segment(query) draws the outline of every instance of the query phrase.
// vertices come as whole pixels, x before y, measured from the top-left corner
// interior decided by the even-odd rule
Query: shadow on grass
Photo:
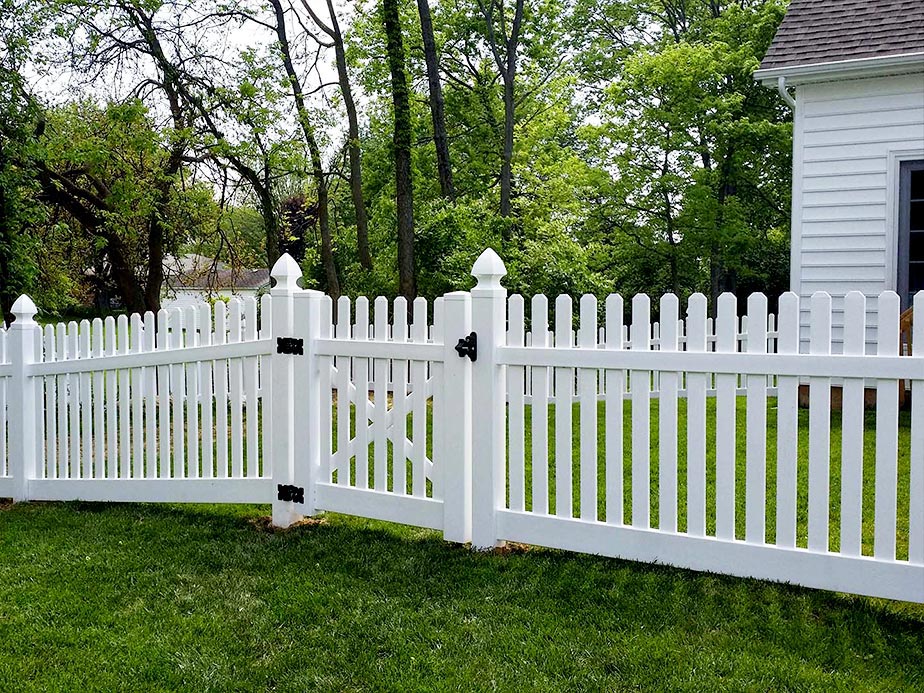
[[[543,549],[480,554],[442,541],[437,533],[334,515],[319,523],[271,534],[254,525],[268,508],[249,506],[168,506],[73,503],[18,505],[0,518],[0,681],[22,681],[22,689],[266,690],[472,689],[527,690],[778,690],[782,689],[909,690],[923,687],[924,607],[862,598]]]

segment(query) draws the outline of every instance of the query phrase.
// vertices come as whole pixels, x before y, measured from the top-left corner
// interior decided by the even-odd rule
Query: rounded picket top
[[[292,291],[298,289],[298,281],[302,276],[301,270],[297,262],[287,253],[283,253],[277,260],[272,269],[270,275],[276,282],[273,289]]]
[[[28,295],[24,294],[18,297],[11,307],[11,312],[15,318],[14,325],[28,325],[35,324],[34,316],[38,313],[37,307],[33,300]]]
[[[476,289],[503,289],[500,283],[500,279],[506,275],[507,271],[504,263],[498,254],[491,248],[487,248],[477,259],[472,268],[471,273],[477,280]]]

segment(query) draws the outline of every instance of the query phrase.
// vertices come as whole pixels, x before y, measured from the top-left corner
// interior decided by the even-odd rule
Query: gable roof
[[[767,70],[891,56],[921,54],[924,62],[924,0],[791,0],[789,8],[760,66],[761,71]]]

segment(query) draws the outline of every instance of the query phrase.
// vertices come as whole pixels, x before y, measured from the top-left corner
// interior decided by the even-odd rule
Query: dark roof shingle
[[[793,0],[760,66],[762,70],[856,59],[915,53],[924,51],[924,0]]]

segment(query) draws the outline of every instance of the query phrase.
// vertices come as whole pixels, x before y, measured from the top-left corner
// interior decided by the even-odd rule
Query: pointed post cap
[[[299,289],[298,284],[298,279],[302,277],[302,273],[298,264],[288,253],[284,253],[279,258],[274,265],[271,271],[271,277],[277,282],[272,290],[286,290],[293,291]]]
[[[13,325],[18,326],[32,325],[35,324],[34,316],[37,314],[38,310],[32,299],[27,295],[23,294],[14,302],[11,308],[11,312],[15,319]]]
[[[487,248],[477,259],[470,273],[476,278],[477,282],[475,289],[504,290],[500,283],[500,279],[507,274],[506,268],[502,260],[496,252],[491,248]]]

